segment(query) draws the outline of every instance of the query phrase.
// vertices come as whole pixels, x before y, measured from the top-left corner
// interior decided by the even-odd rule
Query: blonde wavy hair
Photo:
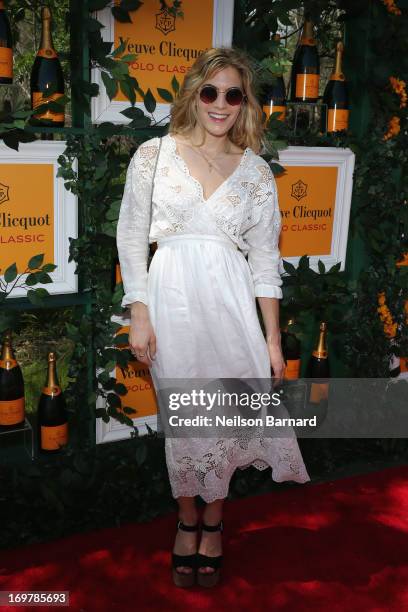
[[[254,86],[255,74],[248,56],[243,52],[233,48],[222,47],[209,49],[199,56],[187,74],[181,87],[178,95],[172,105],[169,131],[173,134],[188,134],[195,126],[197,122],[197,115],[195,97],[202,84],[219,71],[229,67],[235,68],[240,75],[246,100],[242,102],[240,111],[236,120],[228,135],[230,139],[234,144],[243,149],[250,147],[255,153],[259,153],[263,145],[263,134],[264,130],[262,118],[262,110],[255,95]]]

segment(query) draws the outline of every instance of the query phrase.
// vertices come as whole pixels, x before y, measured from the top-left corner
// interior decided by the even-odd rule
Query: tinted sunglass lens
[[[215,87],[210,86],[206,86],[201,89],[200,96],[200,98],[203,103],[208,104],[212,103],[217,99],[218,93]]]
[[[226,94],[226,100],[228,104],[233,106],[241,104],[241,103],[243,99],[243,94],[241,90],[237,88],[233,88],[233,89],[228,90]]]

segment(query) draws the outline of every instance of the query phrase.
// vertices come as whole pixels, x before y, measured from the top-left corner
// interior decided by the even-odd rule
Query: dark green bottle
[[[42,25],[42,31],[40,47],[38,51],[32,68],[30,84],[31,92],[31,108],[35,109],[38,105],[47,104],[54,101],[63,96],[65,91],[63,73],[59,59],[53,45],[51,33],[51,13],[49,7],[42,7],[41,11]],[[31,119],[32,123],[45,126],[60,127],[64,126],[65,118],[65,112],[62,106],[60,110],[56,111],[49,108],[44,112],[38,114],[34,114]],[[43,97],[48,90],[51,95]]]

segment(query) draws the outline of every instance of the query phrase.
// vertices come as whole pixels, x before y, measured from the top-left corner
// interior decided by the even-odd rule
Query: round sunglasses
[[[219,93],[225,93],[225,99],[228,105],[232,106],[236,106],[241,104],[246,98],[246,97],[241,89],[237,87],[233,87],[228,89],[224,91],[219,90],[215,86],[211,85],[204,85],[199,92],[199,96],[201,101],[206,104],[214,103],[217,100]]]

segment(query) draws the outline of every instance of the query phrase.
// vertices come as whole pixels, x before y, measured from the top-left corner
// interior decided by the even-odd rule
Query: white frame
[[[310,268],[318,272],[318,261],[321,260],[325,265],[327,269],[341,261],[340,271],[345,270],[346,255],[353,184],[353,176],[355,161],[355,155],[350,148],[289,146],[288,148],[280,151],[278,163],[284,167],[297,166],[307,166],[338,167],[332,238],[330,254],[314,255],[309,256]],[[297,266],[301,256],[295,257],[286,257],[282,255],[280,263],[280,273],[285,276],[286,272],[283,267],[283,260]]]
[[[33,288],[46,288],[51,295],[75,293],[78,291],[78,278],[75,272],[76,265],[74,261],[68,262],[69,254],[69,237],[78,238],[78,207],[77,196],[65,188],[63,178],[56,175],[59,167],[58,158],[66,149],[66,141],[51,141],[39,140],[31,143],[20,143],[18,152],[0,142],[0,163],[27,164],[52,164],[54,168],[54,263],[58,267],[49,275],[54,282],[47,284],[36,284]],[[23,288],[15,288],[7,299],[26,297],[28,290]],[[72,163],[73,171],[77,172],[77,159]],[[27,274],[22,276],[22,281],[26,278]],[[39,245],[37,251],[42,250]]]
[[[101,77],[101,70],[98,68],[92,68],[91,73],[91,80],[99,85],[99,95],[91,98],[91,113],[92,123],[97,124],[104,122],[110,122],[116,124],[128,124],[132,120],[119,113],[132,105],[129,100],[123,101],[110,100]],[[234,5],[234,0],[214,0],[213,31],[212,46],[230,46],[232,42]],[[114,41],[114,20],[109,7],[94,13],[95,18],[104,26],[101,31],[102,37],[104,41]],[[170,110],[170,104],[158,103],[154,114],[155,120],[164,124],[168,122],[164,121],[169,116]],[[139,108],[146,112],[143,102],[136,102],[135,107]]]
[[[111,415],[107,424],[100,418],[96,418],[95,431],[97,444],[112,442],[131,438],[132,428],[125,424],[121,423]],[[132,419],[134,426],[138,428],[139,437],[148,433],[146,423],[153,431],[157,431],[157,425],[158,413],[154,415],[150,415]],[[110,320],[123,326],[130,326],[130,319],[126,312],[122,315],[113,315]],[[97,396],[96,408],[105,408],[105,401],[103,397]],[[110,376],[115,377],[115,369],[110,372]],[[98,368],[97,375],[102,371]]]

